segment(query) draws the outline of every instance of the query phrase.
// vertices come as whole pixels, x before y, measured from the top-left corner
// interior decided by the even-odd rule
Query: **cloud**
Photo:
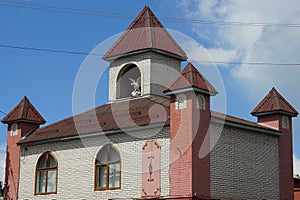
[[[238,97],[241,102],[245,102],[254,106],[263,98],[272,87],[275,87],[298,111],[300,107],[300,89],[298,81],[300,76],[300,65],[289,65],[289,63],[300,63],[300,42],[299,38],[300,32],[300,27],[291,27],[286,24],[300,24],[300,0],[279,1],[267,0],[262,1],[258,0],[245,1],[235,0],[177,0],[178,5],[187,19],[196,19],[200,21],[210,21],[210,24],[196,23],[190,23],[191,29],[196,35],[208,54],[213,61],[221,61],[221,59],[226,62],[235,61],[243,63],[271,63],[264,65],[255,65],[243,64],[227,65],[228,69],[225,74],[224,78],[227,91],[239,91],[241,94],[231,93],[234,97]],[[294,121],[294,142],[299,141],[300,137],[297,132],[300,128],[300,122],[297,117]],[[300,157],[300,146],[294,145],[296,156]],[[232,25],[220,25],[220,22],[232,22]],[[199,59],[206,59],[194,53],[189,53]],[[253,23],[251,25],[239,24],[233,22]],[[287,65],[271,65],[274,63],[284,63]],[[296,163],[299,163],[299,159],[294,158]],[[262,26],[256,23],[266,23]],[[299,164],[295,166],[299,170]],[[240,113],[246,110],[239,110]]]
[[[300,1],[296,0],[284,1],[279,1],[267,0],[263,1],[257,0],[247,1],[233,0],[223,1],[213,0],[209,1],[203,0],[184,0],[179,3],[183,10],[187,18],[198,19],[204,21],[214,21],[262,23],[274,24],[265,26],[224,25],[214,24],[192,24],[192,29],[205,43],[205,48],[214,61],[222,61],[229,62],[233,60],[243,62],[293,63],[300,63],[300,58],[298,55],[300,51],[300,42],[299,38],[300,32],[300,27],[293,27],[279,26],[275,24],[290,24],[299,23],[300,19]],[[231,75],[238,84],[242,84],[252,97],[253,92],[260,95],[264,95],[273,85],[278,86],[281,91],[289,93],[296,92],[290,89],[299,90],[295,83],[295,81],[300,74],[300,67],[296,66],[252,65],[237,65],[230,69]]]
[[[298,175],[296,174],[300,175],[300,159],[299,159],[294,155],[293,154],[294,168],[294,175]]]

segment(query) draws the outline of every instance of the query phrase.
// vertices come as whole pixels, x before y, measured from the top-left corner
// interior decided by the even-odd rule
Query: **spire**
[[[31,122],[37,124],[43,124],[47,122],[45,120],[41,115],[30,102],[28,98],[25,96],[16,107],[5,116],[2,120],[3,123],[10,123],[20,121]]]
[[[177,58],[181,60],[186,60],[187,58],[185,53],[164,27],[148,6],[145,6],[144,8],[122,35],[113,45],[106,53],[102,58],[106,60],[110,60],[131,54],[135,53],[139,53],[148,50],[166,54]]]
[[[256,107],[251,113],[252,115],[257,116],[267,114],[271,112],[273,113],[276,112],[281,112],[287,114],[291,116],[296,116],[299,114],[298,113],[292,105],[288,103],[282,95],[280,95],[278,91],[273,87],[269,93],[267,95]]]
[[[217,91],[203,75],[194,67],[192,63],[188,63],[181,73],[181,76],[173,82],[170,87],[163,91],[166,93],[173,91],[178,90],[189,88],[195,88],[200,90],[205,93],[207,93],[211,95],[215,95],[218,93]]]

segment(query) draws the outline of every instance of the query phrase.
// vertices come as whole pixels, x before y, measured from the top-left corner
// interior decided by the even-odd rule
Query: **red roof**
[[[168,117],[169,113],[169,102],[167,99],[158,97],[149,97],[145,98],[139,98],[128,101],[112,103],[103,105],[79,115],[72,117],[63,120],[45,127],[38,129],[29,136],[20,142],[19,144],[59,138],[63,138],[91,133],[96,133],[98,132],[124,129],[139,126],[145,126],[151,124],[160,123],[162,122],[168,125],[169,123]],[[149,113],[156,113],[150,119]],[[152,106],[157,104],[162,106]],[[162,107],[166,110],[164,111],[160,108]],[[162,115],[167,112],[166,116]],[[94,119],[93,116],[97,116]]]
[[[30,102],[28,98],[25,96],[16,107],[5,116],[2,120],[3,123],[10,123],[19,121],[23,121],[30,122],[38,124],[43,124],[47,122],[45,120],[41,115]]]
[[[280,95],[278,91],[273,87],[272,89],[267,95],[256,107],[251,113],[251,114],[255,116],[268,113],[271,112],[284,112],[289,114],[293,116],[297,116],[299,114],[298,113],[292,105],[288,103],[282,95]]]
[[[192,63],[188,63],[186,67],[182,70],[180,77],[173,82],[170,87],[164,90],[164,92],[173,91],[188,88],[192,87],[197,88],[204,91],[208,92],[212,95],[214,95],[218,93],[217,91],[203,75],[194,67]]]
[[[124,56],[131,53],[136,53],[140,52],[144,50],[148,50],[157,51],[161,53],[166,53],[172,56],[176,57],[181,60],[186,60],[187,58],[186,54],[171,36],[161,23],[148,6],[146,6],[140,13],[127,29],[122,35],[106,53],[102,59],[109,60]]]
[[[63,120],[36,130],[26,138],[20,141],[19,144],[31,143],[44,141],[55,140],[57,139],[75,137],[79,135],[85,135],[91,133],[95,133],[104,132],[137,127],[141,127],[157,123],[162,123],[167,127],[170,123],[169,118],[170,113],[169,109],[170,103],[168,99],[157,97],[150,97],[144,98],[139,98],[128,101],[111,103],[103,105],[79,115],[72,117]],[[253,122],[248,121],[227,115],[211,111],[211,116],[217,118],[224,119],[229,122],[276,132],[278,131]],[[96,115],[96,119],[92,117]],[[152,112],[151,116],[148,115]]]

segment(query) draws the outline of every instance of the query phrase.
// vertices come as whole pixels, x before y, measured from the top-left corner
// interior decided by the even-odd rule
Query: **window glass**
[[[46,173],[43,171],[39,172],[37,174],[36,192],[38,193],[45,192],[46,182]]]
[[[56,170],[51,170],[49,171],[48,172],[47,187],[47,192],[55,192],[56,190]]]
[[[110,188],[114,188],[119,187],[120,183],[119,181],[120,179],[120,165],[118,164],[112,164],[111,166],[110,164],[109,173],[109,186]]]
[[[98,180],[98,185],[96,186],[103,188],[107,187],[106,186],[106,166],[102,166],[98,168],[98,172],[99,170],[98,175],[99,173]]]
[[[51,168],[56,167],[56,160],[50,155],[48,155],[48,160],[50,169]]]

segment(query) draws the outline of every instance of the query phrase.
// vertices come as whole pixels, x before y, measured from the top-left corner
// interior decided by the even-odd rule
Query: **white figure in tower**
[[[141,78],[139,78],[141,77],[137,78],[137,80],[135,80],[131,78],[128,79],[132,82],[131,83],[130,85],[132,85],[134,89],[133,93],[132,91],[131,94],[133,97],[137,97],[141,95],[140,86],[139,81],[140,83]]]

